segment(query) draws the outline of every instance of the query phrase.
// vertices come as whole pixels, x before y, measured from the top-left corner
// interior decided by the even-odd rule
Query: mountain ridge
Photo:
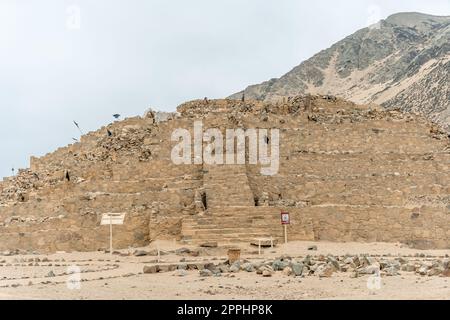
[[[304,61],[280,78],[274,78],[259,84],[249,86],[244,90],[230,96],[229,98],[238,99],[244,94],[246,98],[268,101],[275,101],[290,96],[301,94],[332,94],[361,104],[376,103],[389,109],[398,108],[403,111],[420,113],[442,126],[445,130],[450,131],[450,91],[449,87],[450,53],[450,16],[436,16],[413,12],[393,14],[374,25],[359,30],[316,54],[309,59]]]

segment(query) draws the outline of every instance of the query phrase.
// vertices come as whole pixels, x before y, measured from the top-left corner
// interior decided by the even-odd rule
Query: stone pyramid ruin
[[[157,119],[154,112],[147,112],[145,116],[125,119],[82,136],[81,140],[39,158],[31,157],[29,169],[20,170],[16,176],[4,179],[0,184],[0,250],[19,250],[45,252],[66,251],[88,251],[107,248],[110,229],[100,225],[101,215],[108,212],[126,213],[125,224],[115,227],[114,248],[144,246],[157,239],[173,239],[185,243],[216,241],[222,244],[247,243],[258,236],[283,240],[283,229],[280,223],[280,211],[290,212],[289,238],[293,240],[372,241],[400,242],[421,248],[450,248],[450,141],[448,136],[423,117],[394,110],[385,111],[375,106],[362,106],[330,96],[298,96],[275,102],[229,100],[197,100],[180,105],[177,113]],[[278,128],[280,133],[280,164],[278,174],[262,175],[260,165],[246,163],[233,165],[174,164],[170,153],[176,142],[170,140],[172,132],[178,128],[192,129],[195,121],[202,120],[204,128],[217,128],[222,131],[228,128]]]

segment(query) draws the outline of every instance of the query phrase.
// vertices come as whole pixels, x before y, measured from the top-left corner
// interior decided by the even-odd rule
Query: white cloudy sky
[[[289,0],[102,0],[0,0],[0,177],[11,174],[11,168],[27,167],[30,155],[40,155],[71,142],[73,137],[78,138],[79,134],[71,120],[78,121],[84,131],[93,130],[111,121],[113,112],[127,116],[140,115],[150,106],[163,110],[174,110],[178,104],[187,100],[205,97],[223,97],[240,90],[248,85],[280,76],[313,54],[372,22],[396,12],[415,11],[439,15],[450,15],[450,0],[317,0],[311,1]],[[80,10],[80,29],[73,28],[74,16],[73,5]]]

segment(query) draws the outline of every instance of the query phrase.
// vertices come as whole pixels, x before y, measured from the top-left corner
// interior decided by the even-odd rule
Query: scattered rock
[[[217,266],[217,269],[222,273],[226,273],[230,272],[230,266],[225,264],[221,264]]]
[[[361,274],[376,274],[380,272],[380,265],[377,263],[372,263],[374,264],[358,269],[358,273]]]
[[[199,256],[200,255],[200,251],[198,250],[190,250],[189,255],[195,257]]]
[[[166,265],[159,265],[158,268],[158,272],[170,272],[176,270],[177,266],[176,265],[168,264]]]
[[[182,247],[184,248],[180,248],[176,250],[175,251],[175,252],[177,255],[190,253],[192,251],[188,248]]]
[[[303,259],[303,263],[304,265],[308,265],[310,266],[316,263],[312,260],[310,255],[308,255]]]
[[[48,272],[47,277],[55,277],[55,275],[53,271],[52,270]]]
[[[437,276],[443,273],[444,269],[440,267],[437,267],[433,268],[429,270],[428,269],[427,275],[430,276]]]
[[[399,275],[398,269],[392,266],[390,266],[388,267],[383,269],[383,275],[390,276],[395,276]]]
[[[240,271],[240,263],[241,262],[237,261],[233,263],[230,267],[229,271],[233,273],[236,273]]]
[[[241,269],[247,272],[253,272],[255,271],[255,267],[254,266],[252,263],[245,263],[241,265]]]
[[[293,270],[292,268],[288,266],[289,267],[286,267],[282,270],[284,271],[282,271],[285,276],[289,276],[293,274]]]
[[[262,271],[262,276],[265,277],[271,277],[273,272],[270,271],[266,269]]]
[[[208,277],[213,275],[213,272],[212,271],[207,269],[202,269],[204,270],[200,270],[199,273],[201,277]]]
[[[414,272],[416,271],[416,267],[415,264],[409,263],[402,265],[401,268],[402,271],[410,272]]]
[[[153,274],[158,272],[159,270],[158,266],[157,265],[153,265],[151,266],[144,266],[143,271],[144,274]]]
[[[175,271],[174,274],[176,276],[182,277],[187,275],[188,274],[186,270],[182,269],[179,269]]]
[[[287,261],[283,261],[279,259],[278,259],[274,261],[273,260],[272,267],[274,271],[280,271],[289,266],[289,263]]]
[[[292,263],[291,266],[293,273],[296,276],[302,276],[303,272],[304,265],[301,263]]]
[[[187,270],[188,266],[187,264],[183,263],[184,264],[179,264],[177,267],[178,270]]]
[[[336,269],[332,266],[328,264],[324,265],[322,265],[318,267],[315,273],[316,274],[320,277],[331,277],[335,270]]]
[[[200,244],[200,247],[211,248],[216,248],[218,247],[218,243],[216,242],[208,242]]]
[[[421,275],[426,275],[428,271],[428,267],[426,266],[422,266],[416,271]]]
[[[332,266],[335,270],[335,271],[339,271],[341,268],[338,261],[332,256],[327,256],[327,260],[328,264]]]
[[[442,272],[441,276],[446,277],[450,277],[450,269],[446,269]]]
[[[146,256],[148,253],[146,251],[142,250],[137,250],[135,251],[134,251],[133,255],[137,257],[144,256]]]

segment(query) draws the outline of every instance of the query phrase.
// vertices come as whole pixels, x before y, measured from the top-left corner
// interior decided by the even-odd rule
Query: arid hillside
[[[375,25],[360,30],[315,55],[281,77],[248,87],[243,91],[235,94],[230,97],[238,100],[244,93],[247,98],[268,101],[275,101],[285,97],[308,93],[315,94],[332,94],[362,104],[376,103],[389,109],[398,108],[404,111],[417,112],[440,124],[445,130],[450,131],[450,16],[434,16],[417,13],[399,13],[391,16]]]

